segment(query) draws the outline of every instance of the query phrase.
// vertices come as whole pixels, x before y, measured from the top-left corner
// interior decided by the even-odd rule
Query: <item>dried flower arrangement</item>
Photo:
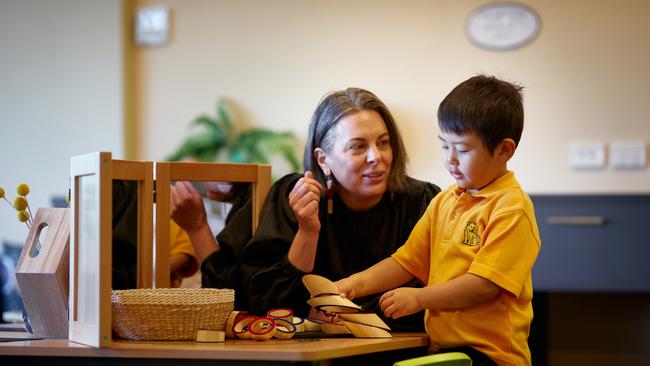
[[[19,221],[24,222],[27,226],[29,230],[33,222],[31,210],[27,197],[30,191],[29,185],[22,183],[17,186],[16,191],[18,195],[14,200],[13,205],[6,196],[4,188],[0,187],[0,199],[4,199],[8,204],[18,212],[17,216]]]

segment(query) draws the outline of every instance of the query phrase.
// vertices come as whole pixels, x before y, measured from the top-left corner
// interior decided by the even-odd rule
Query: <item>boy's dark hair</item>
[[[473,132],[478,135],[491,153],[506,138],[511,138],[518,145],[523,129],[524,115],[521,91],[522,87],[496,78],[492,76],[478,75],[463,82],[454,88],[443,100],[439,106],[437,114],[439,127],[444,132],[450,132],[456,134],[461,134]]]

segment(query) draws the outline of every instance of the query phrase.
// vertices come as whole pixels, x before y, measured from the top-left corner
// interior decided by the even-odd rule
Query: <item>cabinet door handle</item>
[[[546,221],[548,225],[571,225],[594,226],[603,226],[606,222],[606,218],[602,216],[588,216],[570,215],[568,216],[549,216]]]

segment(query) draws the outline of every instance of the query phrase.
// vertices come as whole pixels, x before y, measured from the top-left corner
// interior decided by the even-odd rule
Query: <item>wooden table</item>
[[[145,364],[168,365],[176,364],[191,365],[224,365],[229,364],[254,365],[297,365],[302,364],[321,365],[344,364],[391,364],[395,361],[421,355],[428,344],[426,333],[393,333],[394,338],[376,339],[346,338],[298,338],[290,340],[255,341],[251,340],[228,340],[224,343],[114,341],[111,348],[99,349],[64,340],[49,339],[43,340],[0,342],[0,360],[3,365],[14,364],[24,366],[32,364],[44,365],[49,364],[84,365],[90,364],[141,365]]]

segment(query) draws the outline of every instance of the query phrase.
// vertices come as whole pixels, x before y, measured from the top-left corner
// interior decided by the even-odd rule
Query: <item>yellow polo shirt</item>
[[[527,341],[533,315],[531,271],[541,245],[532,203],[529,197],[524,193],[512,172],[508,172],[477,193],[472,195],[454,185],[439,193],[430,203],[425,213],[413,229],[406,243],[395,252],[392,256],[403,268],[424,283],[430,285],[443,283],[466,273],[471,273],[487,279],[502,288],[501,294],[490,302],[463,309],[428,309],[425,313],[425,325],[433,349],[447,348],[459,346],[470,346],[484,353],[500,365],[531,365],[531,359]]]
[[[172,220],[170,220],[170,257],[176,254],[185,254],[189,256],[191,262],[185,271],[172,279],[172,287],[179,287],[183,278],[193,275],[198,269],[199,265],[190,239],[186,231],[185,231],[176,223]]]

